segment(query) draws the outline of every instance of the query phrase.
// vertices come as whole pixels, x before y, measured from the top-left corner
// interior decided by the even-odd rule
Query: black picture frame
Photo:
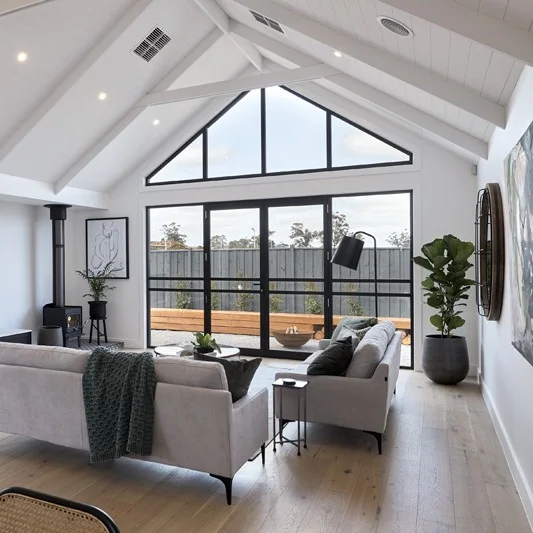
[[[129,221],[128,217],[109,217],[105,218],[96,218],[86,219],[85,235],[86,241],[86,267],[87,271],[97,272],[102,269],[111,260],[114,264],[114,268],[120,268],[121,270],[113,273],[110,277],[116,279],[129,279]]]

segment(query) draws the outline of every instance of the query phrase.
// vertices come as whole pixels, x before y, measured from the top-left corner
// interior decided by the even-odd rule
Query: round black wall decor
[[[479,191],[476,209],[476,234],[475,253],[476,263],[475,267],[476,273],[476,299],[479,314],[490,320],[499,320],[503,301],[505,254],[503,208],[500,188],[497,183],[488,183],[485,188]]]

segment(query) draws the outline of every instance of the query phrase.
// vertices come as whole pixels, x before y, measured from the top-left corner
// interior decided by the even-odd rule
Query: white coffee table
[[[181,352],[185,350],[179,346],[175,345],[167,345],[165,346],[159,346],[154,348],[154,352],[156,357],[180,357]],[[221,353],[217,352],[209,355],[221,358],[228,358],[236,356],[240,354],[239,348],[227,346],[220,346]]]

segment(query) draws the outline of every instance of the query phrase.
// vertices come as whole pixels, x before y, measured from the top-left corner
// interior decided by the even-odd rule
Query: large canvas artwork
[[[513,336],[513,345],[533,366],[533,122],[505,161],[506,180],[512,244],[512,263],[511,267],[513,318],[514,329]]]

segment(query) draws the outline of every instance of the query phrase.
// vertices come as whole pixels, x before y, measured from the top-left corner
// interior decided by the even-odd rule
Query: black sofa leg
[[[364,432],[373,436],[376,438],[378,446],[378,451],[380,456],[382,453],[382,446],[383,434],[381,433],[371,431],[367,431],[365,430]]]
[[[232,504],[232,484],[233,478],[229,478],[224,476],[214,475],[216,474],[210,474],[211,476],[212,477],[217,479],[221,481],[224,485],[226,490],[227,504],[230,505]]]
[[[261,446],[261,450],[262,464],[264,467],[266,460],[265,454],[266,448],[265,444],[262,444]]]

